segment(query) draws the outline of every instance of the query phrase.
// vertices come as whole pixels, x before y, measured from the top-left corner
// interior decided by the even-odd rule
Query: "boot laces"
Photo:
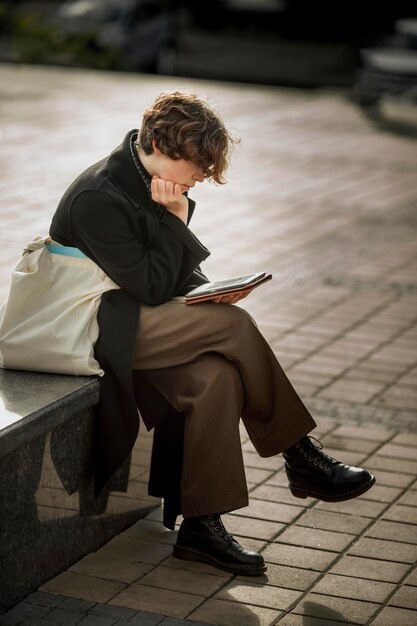
[[[334,459],[323,451],[323,444],[319,440],[312,436],[308,436],[304,438],[308,442],[308,446],[304,447],[301,443],[297,443],[296,446],[301,454],[305,457],[307,461],[320,468],[328,472],[330,466],[334,461]]]
[[[227,540],[233,540],[234,538],[226,529],[219,515],[213,514],[208,515],[209,523],[220,536]]]

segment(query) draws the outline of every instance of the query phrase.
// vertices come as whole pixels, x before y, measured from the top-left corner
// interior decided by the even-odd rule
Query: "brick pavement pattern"
[[[0,71],[1,112],[0,170],[1,174],[0,299],[7,295],[10,272],[27,240],[46,231],[61,193],[82,169],[104,156],[118,144],[126,131],[138,125],[140,113],[162,90],[183,89],[206,93],[243,141],[236,149],[227,185],[221,189],[208,185],[196,190],[197,209],[192,229],[213,253],[203,267],[214,280],[247,272],[269,270],[275,278],[242,303],[254,316],[300,394],[318,421],[318,435],[329,452],[347,463],[362,464],[376,473],[377,485],[355,501],[334,504],[294,498],[289,491],[281,457],[261,460],[242,429],[242,440],[251,505],[223,517],[227,527],[249,547],[262,551],[268,564],[267,574],[253,579],[229,575],[206,565],[178,561],[169,554],[176,534],[162,528],[160,508],[46,584],[0,618],[3,626],[101,626],[210,624],[224,626],[326,626],[352,624],[383,626],[417,626],[417,453],[417,262],[416,109],[401,102],[383,101],[381,120],[371,120],[341,92],[319,90],[315,92],[127,74],[2,65]],[[136,481],[146,485],[147,463],[138,447],[133,456]]]

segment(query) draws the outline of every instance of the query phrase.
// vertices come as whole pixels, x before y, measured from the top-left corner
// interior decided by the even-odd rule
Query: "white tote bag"
[[[119,288],[98,266],[78,249],[59,245],[48,238],[37,237],[24,248],[22,257],[12,272],[12,280],[8,299],[0,308],[0,366],[4,368],[76,375],[104,375],[103,371],[94,357],[94,346],[99,334],[97,315],[102,293]]]

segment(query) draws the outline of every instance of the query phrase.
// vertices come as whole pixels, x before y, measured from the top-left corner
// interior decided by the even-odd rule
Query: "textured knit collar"
[[[107,165],[111,178],[114,183],[124,194],[128,196],[133,204],[138,207],[146,208],[159,213],[164,209],[152,201],[146,181],[146,171],[140,163],[139,158],[132,155],[132,144],[137,134],[137,130],[133,129],[127,133],[123,141],[110,155],[107,160]],[[137,166],[136,159],[138,160],[145,176],[143,176]]]

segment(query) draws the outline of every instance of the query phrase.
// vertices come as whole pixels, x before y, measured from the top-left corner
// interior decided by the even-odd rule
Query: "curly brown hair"
[[[150,108],[145,110],[141,127],[138,134],[137,145],[150,155],[153,151],[153,141],[160,151],[174,160],[181,158],[193,162],[201,168],[206,178],[222,185],[226,182],[224,175],[228,165],[228,160],[232,146],[240,140],[233,137],[219,116],[209,105],[206,101],[195,95],[176,91],[171,93],[161,93]]]

